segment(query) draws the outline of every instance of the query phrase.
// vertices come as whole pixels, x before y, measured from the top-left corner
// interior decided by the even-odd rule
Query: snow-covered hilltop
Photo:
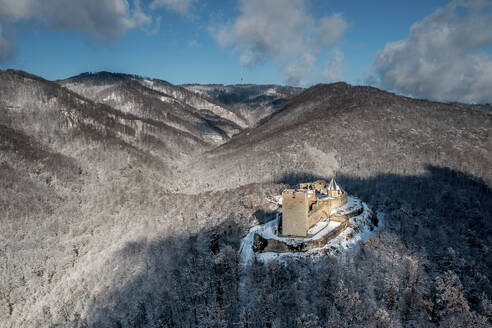
[[[298,256],[304,254],[311,255],[316,254],[337,253],[370,235],[380,225],[378,219],[365,203],[353,196],[348,196],[346,192],[332,179],[328,187],[324,181],[320,180],[313,183],[301,184],[302,189],[288,189],[284,191],[278,203],[279,207],[275,210],[275,219],[252,228],[242,242],[240,251],[241,261],[244,265],[250,264],[255,258],[266,260],[281,254]],[[296,236],[289,225],[298,228]]]

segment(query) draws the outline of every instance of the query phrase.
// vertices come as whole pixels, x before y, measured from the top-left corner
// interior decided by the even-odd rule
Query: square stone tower
[[[310,190],[300,189],[296,190],[292,189],[287,189],[282,194],[282,216],[282,236],[289,236],[306,237],[309,229],[308,212],[309,214],[310,205],[316,201],[316,194]]]

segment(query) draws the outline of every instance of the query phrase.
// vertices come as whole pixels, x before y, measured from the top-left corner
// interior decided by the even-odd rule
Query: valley
[[[272,85],[174,85],[158,79],[109,72],[85,73],[59,81],[49,81],[26,72],[9,70],[0,73],[0,327],[231,327],[235,326],[302,327],[488,327],[492,325],[492,190],[492,118],[490,105],[443,103],[405,97],[374,88],[343,83],[319,84],[306,89]],[[291,257],[278,261],[255,261],[244,271],[240,264],[241,241],[253,226],[270,221],[276,208],[270,199],[300,182],[335,177],[350,194],[356,195],[373,211],[384,215],[384,225],[373,235],[339,255]]]

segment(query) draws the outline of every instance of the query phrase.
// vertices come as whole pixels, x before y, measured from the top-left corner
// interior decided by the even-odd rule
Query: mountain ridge
[[[222,93],[220,85],[202,87],[206,98],[158,80],[153,89],[127,75],[102,73],[109,81],[84,75],[85,82],[51,81],[23,72],[0,70],[0,327],[113,327],[228,326],[243,322],[251,326],[424,326],[490,326],[492,297],[492,238],[492,138],[492,115],[479,106],[433,102],[403,97],[374,88],[335,83],[302,90],[286,88],[275,93],[268,87],[233,86]],[[245,268],[239,265],[240,243],[251,227],[275,218],[276,198],[286,189],[307,181],[335,177],[344,190],[366,202],[378,216],[379,230],[342,253],[312,257],[306,254],[280,260],[276,258]],[[230,107],[209,96],[231,100]],[[205,106],[221,106],[213,111],[200,106],[210,100]]]

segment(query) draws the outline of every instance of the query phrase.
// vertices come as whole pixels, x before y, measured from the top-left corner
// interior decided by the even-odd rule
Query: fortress
[[[351,196],[336,183],[335,179],[331,179],[329,185],[323,180],[299,184],[299,188],[284,190],[279,203],[280,208],[276,215],[276,219],[255,228],[252,234],[252,248],[255,253],[274,252],[280,253],[291,252],[305,252],[314,248],[323,248],[327,243],[336,238],[348,229],[353,228],[360,232],[361,226],[372,227],[377,226],[377,219],[367,207],[358,198]]]
[[[287,189],[282,194],[282,221],[281,236],[303,237],[307,237],[310,229],[314,226],[319,223],[321,219],[329,220],[331,212],[334,209],[342,206],[347,203],[347,194],[343,189],[339,187],[335,180],[332,178],[328,186],[325,181],[319,180],[312,183],[301,183],[298,189]]]

